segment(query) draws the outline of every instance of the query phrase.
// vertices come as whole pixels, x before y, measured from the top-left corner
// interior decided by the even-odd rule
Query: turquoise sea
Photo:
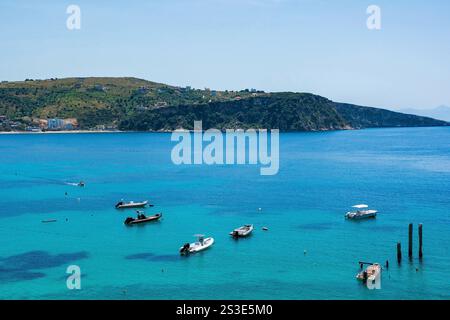
[[[249,165],[221,166],[177,166],[172,163],[170,134],[142,133],[0,135],[0,299],[450,299],[450,128],[395,128],[314,133],[285,133],[280,135],[280,172],[274,176],[260,176],[258,166]],[[133,213],[114,210],[114,204],[122,198],[135,201],[147,199],[156,205],[146,213],[164,212],[163,221],[131,228],[123,225],[124,218]],[[381,290],[369,290],[355,279],[360,260],[383,263],[389,259],[389,269],[383,271]],[[193,240],[196,232],[215,237],[216,243],[210,250],[187,258],[178,256],[178,247]],[[356,203],[367,203],[381,212],[376,220],[355,223],[344,219],[344,213]],[[77,264],[82,272],[81,290],[68,290],[66,286],[66,267]],[[227,233],[234,228],[247,223],[256,225],[251,238],[234,241]],[[424,223],[424,259],[420,262],[417,257],[417,223]],[[414,223],[414,258],[409,262],[407,255],[408,223]],[[404,260],[400,266],[396,263],[396,244],[402,242]],[[84,189],[70,184],[81,180],[86,182]],[[47,219],[58,219],[55,223],[41,223]],[[270,231],[261,231],[266,225]]]

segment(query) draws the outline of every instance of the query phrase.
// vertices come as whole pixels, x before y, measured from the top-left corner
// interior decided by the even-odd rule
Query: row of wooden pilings
[[[408,255],[409,259],[413,259],[413,224],[411,223],[409,224],[408,235]],[[419,223],[418,227],[419,247],[418,253],[419,255],[419,259],[423,259],[423,225]],[[398,263],[401,263],[402,257],[402,253],[401,244],[399,241],[397,244],[397,259]]]

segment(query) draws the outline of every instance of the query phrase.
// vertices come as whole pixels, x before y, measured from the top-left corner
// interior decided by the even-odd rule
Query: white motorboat
[[[127,202],[119,201],[115,206],[116,209],[120,209],[137,208],[142,208],[146,206],[147,206],[148,202],[148,201],[139,202],[135,202],[131,201],[126,203]],[[153,205],[148,205],[150,206],[152,206]]]
[[[187,243],[183,246],[180,249],[180,254],[184,255],[187,254],[199,252],[204,250],[212,246],[214,242],[214,238],[210,237],[206,238],[205,237],[204,235],[194,235],[197,237],[197,241],[193,243]]]
[[[381,266],[377,263],[373,263],[368,266],[364,271],[362,271],[356,275],[356,278],[366,283],[367,282],[373,283],[380,275],[382,270]]]
[[[356,220],[370,218],[375,218],[378,212],[377,210],[370,210],[368,209],[368,205],[364,204],[357,204],[359,205],[355,205],[351,208],[355,208],[356,210],[349,212],[346,213],[345,216],[348,219],[352,219]]]
[[[254,228],[253,225],[245,225],[235,229],[231,232],[230,231],[230,235],[236,238],[241,237],[245,237],[251,234]]]

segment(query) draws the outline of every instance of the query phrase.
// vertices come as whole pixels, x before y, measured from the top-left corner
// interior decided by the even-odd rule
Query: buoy
[[[257,209],[260,211],[263,209],[261,207]]]

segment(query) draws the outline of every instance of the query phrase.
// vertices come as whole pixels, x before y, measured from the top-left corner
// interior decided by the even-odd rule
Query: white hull
[[[231,232],[230,233],[231,236],[236,237],[245,237],[251,234],[254,228],[253,225],[247,225],[236,229]]]
[[[213,245],[214,243],[214,238],[210,237],[211,238],[205,238],[202,243],[199,242],[191,243],[189,246],[188,252],[191,253],[196,253],[207,249]],[[186,252],[182,252],[183,246],[182,248],[181,246],[180,251],[182,254]]]
[[[380,275],[382,270],[381,271],[381,266],[378,264],[374,264],[369,266],[368,266],[365,271],[358,273],[356,277],[358,280],[365,281],[370,281],[372,282],[376,280]]]
[[[135,208],[140,208],[145,207],[148,203],[148,201],[143,201],[145,202],[140,202],[134,203],[136,202],[131,202],[127,203],[119,204],[115,207],[118,209]]]
[[[358,220],[370,218],[375,218],[377,214],[377,211],[375,210],[364,210],[366,211],[349,212],[344,216],[348,219]]]

